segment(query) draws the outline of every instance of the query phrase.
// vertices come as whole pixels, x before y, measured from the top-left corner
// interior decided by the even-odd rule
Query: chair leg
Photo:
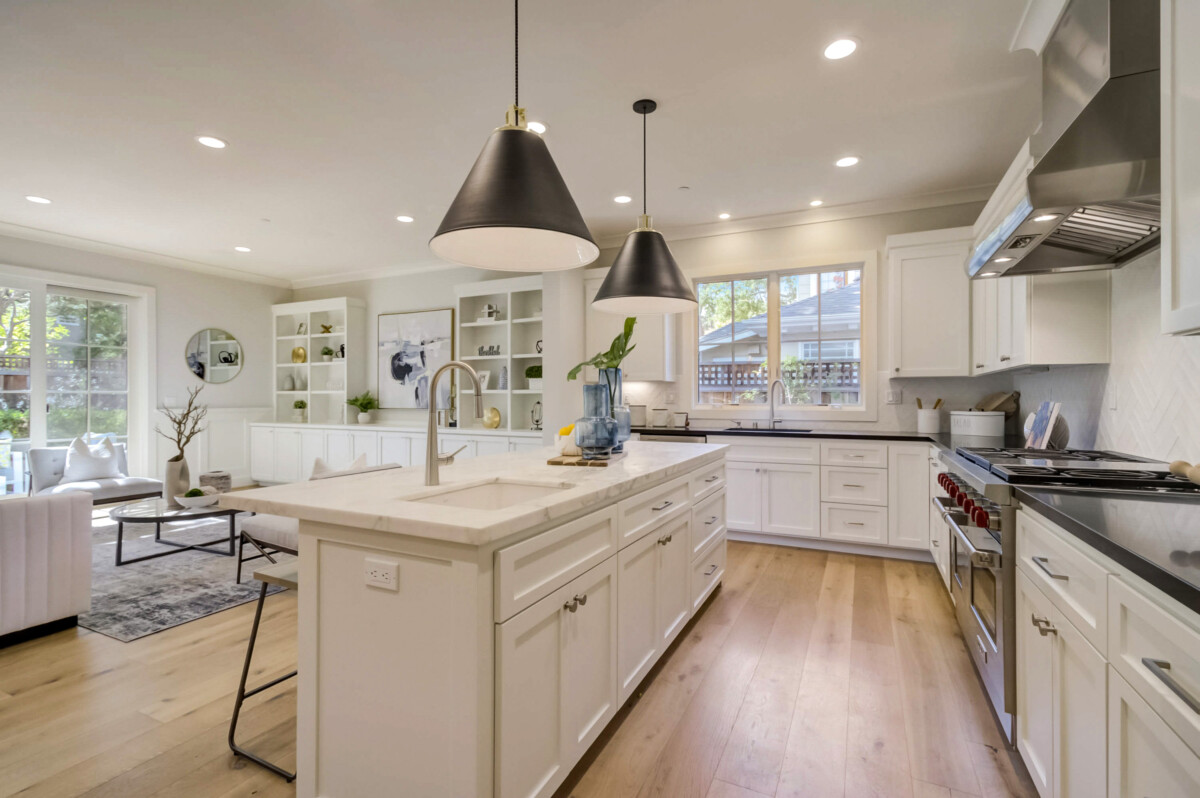
[[[242,580],[242,574],[245,539],[243,535],[239,539],[237,556],[236,579],[236,584],[241,584]]]

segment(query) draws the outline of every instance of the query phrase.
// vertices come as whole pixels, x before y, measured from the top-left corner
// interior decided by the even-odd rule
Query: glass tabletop
[[[122,521],[165,521],[231,515],[236,515],[240,511],[230,508],[223,508],[215,504],[203,507],[188,508],[171,504],[168,500],[160,498],[152,498],[117,507],[110,511],[110,519]]]

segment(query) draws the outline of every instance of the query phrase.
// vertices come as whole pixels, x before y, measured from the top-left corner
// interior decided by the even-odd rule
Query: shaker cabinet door
[[[726,524],[728,529],[736,531],[755,532],[762,531],[761,522],[762,495],[761,484],[762,480],[760,468],[752,463],[730,461],[726,462]]]

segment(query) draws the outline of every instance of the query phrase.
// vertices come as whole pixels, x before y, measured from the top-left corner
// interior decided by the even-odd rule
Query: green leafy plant
[[[321,351],[322,356],[333,356],[335,353],[333,349],[328,346],[324,346]]]
[[[298,410],[302,410],[307,408],[307,402],[304,400],[296,400],[293,404],[293,408]]]
[[[204,491],[198,488],[194,488],[187,491],[183,496],[187,498],[193,498],[205,496]]]
[[[376,398],[371,395],[369,391],[364,391],[361,395],[348,399],[345,403],[356,408],[361,413],[367,413],[378,408],[379,406]]]
[[[541,365],[532,365],[525,368],[525,377],[528,379],[539,379],[543,377],[543,369]]]
[[[622,362],[637,346],[630,344],[637,319],[633,316],[625,319],[623,331],[615,337],[608,350],[597,354],[590,359],[575,366],[568,374],[568,380],[576,379],[583,367],[592,366],[598,369],[611,368],[619,368]]]

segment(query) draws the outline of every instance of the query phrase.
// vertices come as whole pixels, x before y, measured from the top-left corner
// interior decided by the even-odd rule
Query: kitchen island
[[[551,450],[485,456],[441,469],[441,485],[427,488],[418,469],[388,470],[226,494],[221,506],[300,519],[298,749],[298,796],[538,796],[551,795],[718,584],[725,570],[724,446],[630,442],[624,458],[600,469],[547,466]]]

